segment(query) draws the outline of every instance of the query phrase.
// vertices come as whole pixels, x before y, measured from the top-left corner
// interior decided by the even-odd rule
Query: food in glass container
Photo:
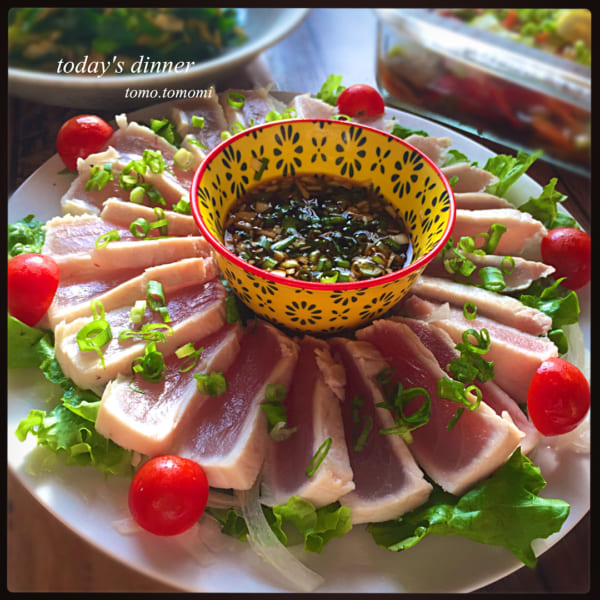
[[[547,9],[533,8],[505,9],[488,8],[484,9],[439,9],[438,15],[458,19],[472,26],[501,35],[513,40],[578,63],[589,66],[591,62],[591,11],[587,9]]]
[[[399,11],[381,11],[379,23],[377,79],[386,101],[399,107],[458,126],[467,127],[475,133],[517,145],[526,150],[543,150],[545,158],[581,170],[589,169],[591,139],[589,69],[575,63],[570,71],[565,60],[522,45],[468,26],[425,10]]]

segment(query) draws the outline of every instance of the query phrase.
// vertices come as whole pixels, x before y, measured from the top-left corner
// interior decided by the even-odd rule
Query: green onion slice
[[[135,359],[132,363],[132,370],[134,374],[138,374],[145,380],[152,383],[159,383],[164,380],[166,373],[166,366],[164,360],[163,354],[157,350],[155,342],[150,342],[144,349],[144,355]]]
[[[329,437],[321,444],[314,455],[311,459],[304,474],[308,477],[311,477],[317,470],[325,459],[329,451],[332,444],[332,439],[333,438]]]
[[[101,235],[96,239],[95,243],[95,247],[99,249],[106,247],[111,241],[120,241],[120,236],[119,231],[115,229],[107,232]]]
[[[91,305],[93,316],[93,320],[82,327],[78,332],[76,338],[78,346],[81,351],[92,351],[96,352],[100,359],[103,368],[106,368],[105,364],[104,355],[101,348],[112,340],[112,331],[109,323],[105,318],[105,313],[104,308],[99,300],[92,300]]]
[[[208,395],[212,397],[217,397],[227,390],[227,383],[223,374],[218,372],[212,372],[210,373],[197,373],[193,375],[196,380],[197,388],[200,393]]]
[[[227,97],[227,101],[230,106],[235,109],[242,109],[245,104],[246,98],[242,93],[234,92],[230,92]]]
[[[466,302],[463,306],[463,314],[468,320],[472,320],[476,318],[477,314],[477,306],[472,302]]]
[[[179,369],[179,372],[183,373],[191,370],[197,363],[204,349],[203,347],[196,349],[192,343],[187,343],[176,350],[175,355],[183,361]]]
[[[130,224],[129,229],[133,236],[140,239],[146,238],[150,232],[150,226],[147,220],[143,218],[137,218]]]
[[[198,128],[204,128],[205,124],[205,118],[200,116],[194,115],[193,115],[191,119],[192,126]]]

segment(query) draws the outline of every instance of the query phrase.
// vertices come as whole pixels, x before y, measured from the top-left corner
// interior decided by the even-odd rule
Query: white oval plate
[[[240,46],[227,49],[221,56],[200,62],[187,72],[140,75],[127,74],[98,77],[85,77],[27,70],[20,68],[9,67],[9,93],[27,99],[54,105],[106,110],[147,105],[149,101],[140,101],[138,90],[154,90],[160,94],[166,87],[170,90],[187,89],[197,89],[217,84],[256,57],[259,53],[278,42],[302,22],[310,10],[303,8],[243,8],[239,10],[241,24],[249,39]],[[125,98],[126,88],[136,91],[136,98]]]
[[[33,475],[28,471],[35,460],[35,440],[30,437],[21,444],[13,433],[30,408],[44,407],[44,392],[48,386],[40,372],[14,370],[8,373],[8,464],[28,490],[54,515],[84,539],[136,571],[188,592],[255,593],[295,591],[252,552],[247,544],[227,539],[226,548],[212,555],[212,565],[200,564],[175,538],[161,538],[142,531],[133,535],[118,534],[114,522],[128,518],[127,499],[128,480],[113,477],[107,480],[92,468],[58,466],[50,472]],[[377,546],[362,526],[356,526],[347,536],[330,541],[321,555],[305,553],[299,548],[294,550],[304,563],[326,579],[317,592],[374,593],[422,592],[470,592],[496,581],[521,567],[521,563],[506,549],[478,544],[463,538],[428,536],[413,548],[402,553],[394,553]],[[566,500],[572,507],[561,531],[545,540],[535,540],[534,549],[538,556],[562,539],[590,509],[590,456],[567,449],[557,450],[542,441],[532,457],[548,483],[541,496]],[[54,156],[25,181],[8,202],[9,223],[32,213],[40,220],[46,220],[60,213],[59,200],[71,181],[71,176],[59,174],[64,167],[58,156]],[[428,120],[393,109],[387,109],[403,126],[428,131],[430,135],[451,137],[454,147],[482,165],[494,153],[466,137]],[[582,344],[585,348],[585,372],[589,374],[590,322],[590,285],[580,292]],[[540,193],[542,187],[525,175],[513,186],[510,196],[517,203]],[[168,106],[164,104],[131,114],[133,119],[166,115]],[[287,101],[293,94],[280,92],[280,98]]]

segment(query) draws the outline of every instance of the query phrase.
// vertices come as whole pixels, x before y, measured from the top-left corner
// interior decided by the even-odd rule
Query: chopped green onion
[[[230,106],[235,109],[239,109],[243,108],[246,100],[245,96],[241,93],[235,92],[230,92],[227,97],[227,101]]]
[[[262,176],[267,168],[269,163],[269,159],[267,158],[262,158],[261,160],[260,158],[261,165],[260,169],[256,171],[255,175],[254,176],[254,180],[260,180]]]
[[[165,306],[166,304],[164,289],[161,283],[155,280],[151,280],[148,282],[146,296],[148,304],[152,311],[156,311],[160,308]]]
[[[359,452],[363,449],[366,444],[368,436],[373,426],[373,418],[367,414],[363,422],[363,426],[353,446],[353,451]]]
[[[101,235],[96,239],[95,243],[95,247],[99,249],[105,247],[112,241],[120,241],[120,235],[118,230],[112,230]]]
[[[178,369],[181,373],[190,371],[197,363],[204,349],[203,347],[196,349],[192,343],[188,343],[176,350],[175,354],[178,358],[183,360],[183,365]]]
[[[213,397],[217,397],[227,390],[227,383],[225,378],[222,373],[214,372],[208,373],[197,373],[193,375],[196,380],[197,388],[200,393]]]
[[[404,390],[400,380],[393,384],[393,369],[387,367],[377,374],[376,379],[384,393],[385,401],[376,404],[377,407],[385,408],[391,411],[396,422],[395,427],[380,430],[380,433],[387,435],[401,435],[408,444],[412,441],[411,432],[416,429],[425,425],[429,422],[431,411],[431,397],[425,388],[417,387]],[[408,416],[404,411],[410,401],[422,395],[424,399],[419,408]]]
[[[135,359],[132,363],[132,370],[134,374],[139,374],[143,379],[152,383],[159,383],[164,380],[166,373],[166,366],[164,360],[163,354],[157,350],[155,342],[151,342],[144,347],[144,355]]]
[[[333,438],[329,437],[322,443],[310,461],[305,472],[306,477],[311,477],[317,470],[325,459],[327,455],[332,444],[332,439]]]
[[[182,214],[187,214],[187,215],[191,214],[191,208],[189,199],[182,197],[177,203],[172,206],[172,211]]]
[[[509,256],[502,257],[501,266],[501,270],[505,275],[509,275],[513,273],[515,269],[515,261],[513,257]]]
[[[146,308],[146,300],[137,300],[130,310],[130,321],[133,323],[139,323],[142,321]]]
[[[140,185],[133,188],[130,192],[129,200],[133,203],[138,204],[143,204],[146,194],[146,189]]]
[[[111,163],[106,163],[103,165],[93,165],[90,170],[90,177],[85,186],[85,191],[89,191],[93,189],[99,190],[103,189],[108,182],[114,180],[114,176]]]
[[[194,157],[192,153],[188,150],[184,148],[180,148],[173,154],[173,160],[176,167],[182,170],[189,170],[193,166],[194,162]]]
[[[205,124],[205,118],[200,116],[194,115],[193,115],[191,119],[192,126],[198,128],[204,128]]]
[[[173,331],[171,327],[164,323],[147,323],[138,330],[129,329],[125,329],[120,332],[118,339],[121,341],[134,338],[150,342],[165,342],[167,334],[171,335]]]
[[[491,266],[487,266],[481,268],[478,272],[482,282],[481,286],[487,290],[498,292],[502,291],[506,286],[502,271],[499,268]]]
[[[265,389],[265,402],[259,404],[265,413],[267,420],[269,434],[274,441],[280,441],[289,437],[297,428],[287,429],[287,412],[284,403],[287,393],[287,389],[285,385],[279,384],[268,384]]]
[[[476,318],[477,314],[477,309],[476,305],[472,302],[466,302],[463,306],[463,314],[468,320],[472,320]]]
[[[132,222],[129,227],[130,232],[137,238],[143,238],[147,237],[150,231],[150,226],[146,219],[142,218],[138,218]]]
[[[82,327],[78,332],[76,338],[78,346],[81,351],[95,351],[100,358],[103,369],[105,367],[104,353],[100,349],[113,339],[110,324],[105,318],[105,312],[102,303],[98,300],[91,300],[91,308],[93,315],[93,320]]]
[[[486,243],[483,248],[484,251],[489,254],[493,254],[499,242],[501,237],[507,230],[507,226],[497,223],[492,223],[490,227],[488,234],[488,239]]]
[[[440,398],[444,398],[461,405],[450,421],[447,426],[448,430],[452,429],[466,408],[471,411],[475,410],[479,407],[482,397],[481,391],[477,386],[473,385],[466,387],[463,383],[445,376],[437,381],[437,394]]]

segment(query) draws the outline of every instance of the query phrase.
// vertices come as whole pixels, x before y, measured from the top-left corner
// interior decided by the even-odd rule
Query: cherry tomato
[[[575,290],[585,285],[591,279],[591,237],[585,232],[579,229],[570,227],[551,229],[541,242],[541,252],[543,262],[552,266],[557,270],[552,276],[556,279],[567,277],[561,284],[570,289]]]
[[[100,117],[93,115],[79,115],[71,118],[62,125],[57,134],[56,143],[57,151],[67,168],[73,171],[77,170],[77,158],[86,158],[88,155],[100,151],[113,132],[113,128]]]
[[[7,272],[7,298],[8,310],[11,315],[29,326],[35,326],[46,313],[55,295],[59,281],[59,267],[55,260],[50,256],[34,253],[24,253],[8,259]]]
[[[566,433],[574,429],[584,418],[590,407],[590,389],[588,381],[580,370],[575,366],[562,358],[552,358],[543,362],[535,373],[529,386],[527,404],[529,416],[533,424],[543,435],[550,436]]]
[[[377,116],[383,114],[385,110],[385,103],[380,93],[374,88],[365,84],[354,84],[342,91],[337,100],[337,106],[340,113],[352,117]]]
[[[176,535],[185,531],[194,525],[204,512],[207,503],[209,486],[205,473],[201,466],[192,460],[173,455],[161,455],[150,459],[141,466],[135,474],[129,488],[128,503],[130,511],[134,519],[141,527],[154,534],[162,536]]]

